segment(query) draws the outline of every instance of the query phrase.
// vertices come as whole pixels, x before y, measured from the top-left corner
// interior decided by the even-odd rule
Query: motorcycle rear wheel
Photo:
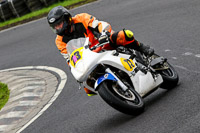
[[[177,86],[179,79],[178,73],[176,71],[172,65],[166,61],[164,64],[163,69],[161,68],[160,70],[156,70],[160,75],[161,73],[162,79],[163,77],[163,82],[160,87],[164,89],[171,89]],[[154,56],[155,58],[158,57],[159,57],[159,56],[155,54]]]
[[[166,89],[171,89],[177,86],[179,79],[179,77],[177,73],[173,67],[173,66],[168,63],[167,62],[168,68],[168,69],[160,71],[159,72],[161,75],[163,79],[163,83],[161,84],[161,88]]]
[[[141,97],[134,89],[130,87],[128,91],[127,92],[123,94],[123,91],[119,91],[121,90],[118,85],[118,87],[116,87],[117,83],[113,81],[107,80],[105,81],[99,85],[98,90],[98,92],[102,99],[108,104],[112,107],[121,112],[130,115],[138,115],[144,111],[145,106],[143,101]]]

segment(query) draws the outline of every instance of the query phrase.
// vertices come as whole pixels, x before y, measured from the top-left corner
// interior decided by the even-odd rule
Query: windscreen
[[[67,50],[70,55],[74,50],[75,50],[79,48],[84,46],[86,39],[87,38],[77,38],[79,39],[74,39],[70,40],[67,44]]]

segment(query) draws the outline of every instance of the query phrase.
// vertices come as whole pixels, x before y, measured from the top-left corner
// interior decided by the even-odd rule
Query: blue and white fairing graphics
[[[100,84],[105,80],[110,80],[117,81],[117,79],[110,73],[106,73],[106,74],[98,78],[95,84],[95,90],[99,84]]]

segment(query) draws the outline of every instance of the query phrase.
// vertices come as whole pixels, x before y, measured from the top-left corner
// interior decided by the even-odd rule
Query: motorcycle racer
[[[116,48],[119,46],[123,46],[134,49],[141,52],[142,53],[147,56],[149,56],[153,55],[154,51],[152,48],[136,40],[132,31],[123,29],[123,30],[117,32],[113,31],[110,24],[106,22],[102,21],[98,21],[95,17],[87,13],[82,13],[78,14],[73,17],[72,16],[70,12],[65,8],[61,6],[56,6],[58,7],[55,7],[48,13],[47,18],[49,24],[52,29],[57,35],[55,42],[57,47],[60,52],[68,62],[69,60],[69,56],[67,53],[66,44],[72,39],[74,39],[82,37],[89,37],[89,40],[91,44],[90,47],[91,47],[97,44],[97,43],[101,43],[107,40],[103,34],[101,33],[106,32],[106,34],[109,34],[109,38],[108,38],[110,43],[106,45],[103,46],[105,47],[100,47],[94,51],[96,52],[100,51],[102,49],[111,50]]]

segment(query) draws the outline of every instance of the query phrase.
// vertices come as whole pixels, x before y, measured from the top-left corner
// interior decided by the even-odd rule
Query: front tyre
[[[104,82],[99,85],[97,90],[102,99],[112,107],[121,112],[130,115],[137,115],[143,112],[144,110],[144,103],[141,97],[133,88],[129,87],[128,91],[126,92],[125,92],[118,86],[116,82],[108,80],[105,80]]]

